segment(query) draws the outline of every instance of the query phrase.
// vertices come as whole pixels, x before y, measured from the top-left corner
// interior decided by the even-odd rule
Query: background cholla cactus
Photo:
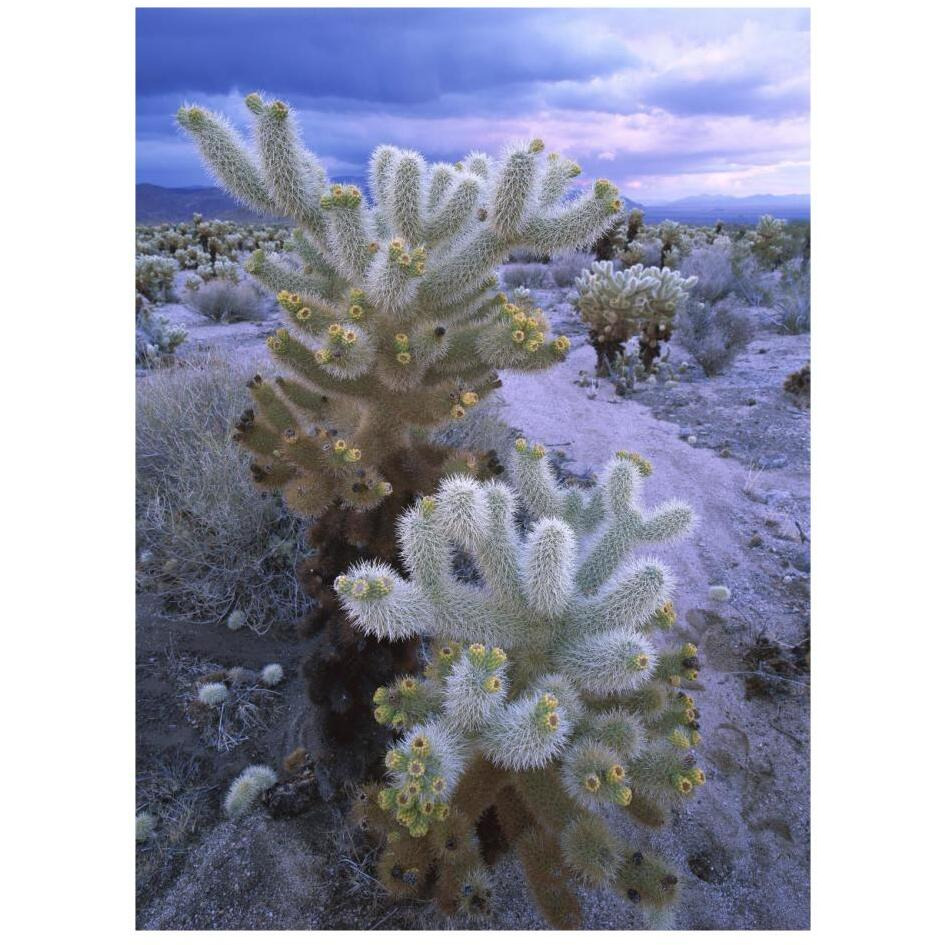
[[[307,538],[313,551],[298,571],[305,590],[318,602],[302,632],[322,630],[336,614],[331,579],[364,553],[395,559],[395,514],[452,469],[489,473],[488,460],[432,443],[428,433],[445,424],[460,421],[499,385],[498,369],[537,371],[560,362],[570,345],[566,337],[551,339],[548,322],[538,309],[521,307],[496,290],[495,269],[518,246],[547,255],[589,243],[611,224],[621,206],[615,186],[601,179],[581,198],[563,200],[581,168],[557,154],[546,154],[541,140],[511,148],[498,160],[477,151],[456,164],[427,164],[418,153],[383,145],[374,151],[369,170],[372,203],[354,186],[331,185],[318,159],[301,144],[289,106],[252,94],[246,100],[254,119],[256,153],[251,155],[222,118],[198,107],[182,107],[177,120],[193,137],[212,172],[236,198],[264,213],[288,216],[297,224],[290,244],[299,264],[257,250],[246,265],[250,274],[276,293],[287,323],[267,342],[280,374],[271,379],[256,376],[249,386],[255,404],[239,421],[236,437],[253,454],[252,473],[261,489],[280,492],[299,517],[316,519]],[[332,707],[363,705],[370,720],[369,701],[354,692],[371,680],[362,660],[345,658],[359,641],[350,628],[338,623],[305,668],[313,700],[348,680]],[[377,508],[389,496],[389,512]]]
[[[785,260],[790,248],[790,240],[784,229],[786,222],[768,215],[763,215],[759,220],[755,229],[749,233],[748,238],[751,252],[762,265],[768,268],[773,268],[779,265]]]
[[[178,265],[173,260],[157,255],[138,255],[135,261],[135,282],[136,292],[142,295],[150,302],[163,302],[173,300],[174,278],[179,269]]]
[[[176,350],[187,338],[187,331],[179,325],[172,325],[167,318],[154,312],[152,307],[143,295],[136,293],[135,308],[135,357],[136,365],[143,368],[151,368],[171,358]]]
[[[696,277],[683,278],[679,273],[666,268],[644,267],[640,263],[618,272],[610,261],[596,262],[575,281],[578,294],[577,306],[584,321],[588,324],[591,342],[597,353],[597,373],[606,377],[608,365],[624,355],[624,343],[636,334],[639,339],[640,357],[644,370],[649,371],[660,352],[660,342],[670,338],[677,306],[687,297],[687,292],[697,281]]]
[[[653,557],[636,557],[640,547],[675,540],[689,532],[694,518],[688,505],[673,501],[646,512],[639,504],[640,485],[652,466],[636,454],[618,453],[603,474],[601,486],[588,490],[559,488],[542,447],[517,440],[512,458],[520,497],[535,522],[524,536],[517,528],[518,498],[506,485],[458,476],[445,480],[435,496],[422,499],[400,519],[400,545],[411,575],[407,581],[379,562],[361,563],[334,582],[345,608],[363,632],[387,639],[428,636],[430,657],[423,677],[405,676],[375,693],[376,718],[401,734],[387,755],[388,783],[364,787],[353,812],[355,820],[387,841],[379,863],[379,877],[394,896],[432,895],[446,911],[487,905],[479,838],[490,823],[521,858],[531,890],[549,922],[556,927],[580,926],[580,907],[567,879],[608,887],[658,912],[670,908],[679,889],[673,868],[608,826],[608,817],[625,811],[650,827],[663,823],[669,811],[706,779],[691,750],[698,742],[698,711],[682,688],[697,678],[699,665],[694,645],[659,648],[656,631],[673,626],[672,575]],[[482,584],[460,583],[450,571],[453,545],[474,556]]]

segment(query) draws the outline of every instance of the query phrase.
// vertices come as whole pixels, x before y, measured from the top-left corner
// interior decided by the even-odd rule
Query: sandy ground
[[[655,472],[647,481],[647,503],[678,496],[696,508],[700,524],[692,540],[659,553],[677,575],[678,638],[698,642],[704,663],[699,700],[704,741],[700,751],[709,782],[672,826],[646,839],[680,865],[687,884],[676,927],[692,929],[801,929],[809,927],[809,675],[773,672],[751,660],[751,648],[761,634],[790,651],[809,637],[809,439],[807,414],[790,403],[780,388],[785,375],[809,359],[809,338],[761,332],[725,376],[707,379],[697,372],[681,384],[648,386],[628,400],[613,396],[603,382],[595,392],[575,385],[581,369],[593,374],[594,356],[560,290],[536,293],[557,328],[571,335],[574,346],[566,362],[538,376],[504,376],[505,419],[528,436],[560,450],[572,471],[597,470],[617,448],[635,449],[653,462]],[[139,928],[456,928],[425,904],[387,902],[370,877],[370,854],[342,826],[337,801],[297,820],[278,822],[257,814],[235,827],[219,815],[220,798],[230,779],[247,763],[273,763],[299,743],[311,744],[315,727],[301,682],[294,677],[303,650],[295,641],[236,635],[224,628],[173,623],[147,612],[147,602],[139,620],[139,778],[169,757],[203,758],[191,776],[198,799],[192,827],[172,849],[139,848]],[[289,672],[279,713],[269,728],[227,754],[207,752],[180,709],[161,709],[161,692],[180,683],[182,654],[228,666],[279,659]],[[163,306],[162,312],[192,332],[183,353],[207,347],[266,364],[263,340],[276,324],[274,313],[260,324],[213,325],[181,306]],[[541,928],[514,859],[499,863],[493,928]],[[641,917],[611,894],[585,894],[586,928],[639,928]],[[728,603],[711,602],[707,589],[717,583],[731,588]],[[636,828],[621,820],[614,827],[634,835]]]

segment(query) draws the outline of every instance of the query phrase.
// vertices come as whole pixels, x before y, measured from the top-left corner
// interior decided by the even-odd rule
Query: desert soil
[[[679,496],[694,506],[700,521],[693,539],[659,552],[677,575],[677,638],[698,643],[704,667],[700,675],[701,756],[709,781],[672,825],[645,840],[678,864],[687,887],[675,923],[681,929],[803,929],[809,927],[809,575],[810,569],[809,416],[782,392],[783,378],[809,360],[809,336],[782,336],[764,327],[724,375],[707,379],[684,349],[670,345],[670,365],[690,364],[674,383],[640,384],[630,398],[616,397],[609,382],[579,387],[580,370],[593,376],[594,354],[562,289],[533,291],[558,331],[568,333],[574,345],[566,362],[538,376],[503,375],[504,419],[523,434],[561,452],[565,469],[593,473],[619,448],[636,450],[652,461],[655,471],[645,484],[648,504]],[[234,825],[219,810],[228,783],[250,762],[274,765],[300,743],[329,765],[332,747],[321,744],[298,670],[306,649],[286,632],[261,636],[220,626],[181,623],[156,614],[146,598],[140,604],[138,627],[138,790],[174,829],[138,847],[138,926],[149,929],[424,929],[468,927],[442,917],[426,903],[388,901],[371,876],[372,851],[344,823],[345,798],[330,797],[301,819],[276,821],[260,811]],[[210,744],[188,715],[188,695],[199,672],[242,665],[255,670],[273,660],[283,664],[288,678],[253,736],[225,752]],[[264,339],[278,323],[274,309],[260,323],[210,324],[181,305],[166,305],[160,311],[191,331],[182,355],[206,349],[266,367]],[[498,866],[492,927],[517,929],[545,927],[531,905],[517,861],[506,857]],[[642,915],[610,893],[585,892],[586,928],[642,928]],[[711,600],[708,588],[721,583],[731,590],[729,601]],[[640,836],[628,822],[619,820],[614,828]]]

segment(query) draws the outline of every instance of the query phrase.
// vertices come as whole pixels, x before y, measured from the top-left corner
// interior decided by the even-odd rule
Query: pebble
[[[687,437],[687,443],[690,445],[695,445],[697,442],[697,438],[695,435],[691,435]]]
[[[784,454],[779,454],[773,456],[763,457],[759,465],[764,469],[777,469],[785,467],[788,462],[788,457]]]

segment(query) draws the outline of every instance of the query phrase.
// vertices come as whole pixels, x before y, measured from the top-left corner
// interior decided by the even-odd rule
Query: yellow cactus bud
[[[543,150],[545,146],[543,140],[539,138],[534,138],[529,144],[528,149],[530,153],[539,153]]]
[[[369,586],[367,580],[360,578],[353,582],[351,590],[351,596],[357,599],[363,599],[369,592]]]
[[[545,720],[545,724],[548,729],[552,731],[556,730],[560,723],[560,717],[556,712],[552,712]]]
[[[647,654],[641,653],[635,656],[633,662],[637,669],[643,670],[647,667],[649,660]]]
[[[624,786],[617,793],[616,798],[618,805],[625,806],[629,805],[632,800],[633,795],[631,789],[628,787]]]
[[[412,760],[408,767],[408,772],[412,777],[417,778],[421,777],[425,772],[426,769],[424,763],[418,760]]]
[[[307,307],[302,307],[296,312],[295,316],[298,321],[304,322],[310,319],[311,315],[311,309]]]
[[[396,356],[397,361],[402,365],[406,365],[410,363],[412,359],[409,352],[399,352]]]
[[[385,764],[388,769],[397,771],[404,761],[404,757],[401,753],[394,749],[390,749],[385,756]]]
[[[485,679],[483,685],[485,691],[493,693],[500,691],[501,687],[501,680],[496,676],[492,675]]]
[[[425,757],[430,751],[430,743],[428,738],[422,734],[414,737],[411,743],[411,750],[419,757]]]
[[[562,335],[555,339],[554,343],[554,348],[558,351],[563,353],[569,350],[571,346],[571,342],[567,337]]]
[[[517,438],[514,443],[515,449],[520,452],[524,452],[527,448],[527,441],[523,438]]]
[[[387,701],[388,697],[388,691],[386,687],[380,687],[373,693],[373,700],[375,704],[381,704]]]
[[[599,777],[595,774],[591,773],[586,776],[583,783],[586,790],[592,793],[597,793],[600,788],[601,784]]]
[[[614,783],[619,783],[623,781],[626,776],[624,768],[620,764],[615,764],[609,769],[607,777],[609,782]]]
[[[451,416],[455,419],[462,419],[465,415],[466,412],[462,406],[457,404],[452,407],[451,412]]]
[[[352,448],[347,450],[344,456],[345,461],[350,462],[356,462],[360,460],[362,455],[360,448]]]
[[[698,652],[696,645],[688,641],[682,648],[683,657],[688,658],[695,657]],[[670,603],[669,606],[673,606]]]
[[[474,392],[468,391],[461,394],[460,400],[463,405],[467,407],[475,406],[479,400],[479,396]]]
[[[675,785],[676,789],[680,794],[687,795],[692,792],[693,786],[692,781],[683,776],[677,776],[675,779]]]
[[[346,451],[348,447],[346,441],[342,439],[337,439],[334,444],[334,451],[337,453],[342,453]]]
[[[357,304],[352,304],[349,309],[349,315],[354,319],[359,319],[363,315],[364,311],[363,307]]]
[[[499,647],[492,647],[491,654],[494,660],[500,665],[507,661],[507,655],[503,649]]]
[[[524,342],[525,338],[525,333],[520,329],[514,331],[512,335],[514,341],[518,343]]]
[[[450,813],[450,807],[446,804],[438,804],[435,806],[434,815],[440,821],[445,821],[448,817]]]
[[[437,776],[431,783],[431,791],[435,794],[442,794],[446,787],[444,778]]]
[[[405,345],[409,343],[409,339],[407,335],[403,333],[398,333],[395,337],[395,341],[399,344]]]
[[[388,715],[384,707],[378,707],[374,712],[374,716],[376,721],[380,724],[385,724],[387,719]]]
[[[345,343],[349,344],[353,344],[357,339],[357,334],[353,330],[349,329],[343,333],[342,337]]]
[[[681,676],[674,674],[669,676],[668,681],[670,685],[676,687],[681,684]]]

